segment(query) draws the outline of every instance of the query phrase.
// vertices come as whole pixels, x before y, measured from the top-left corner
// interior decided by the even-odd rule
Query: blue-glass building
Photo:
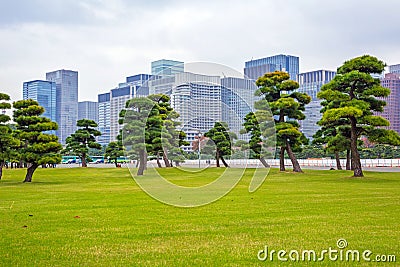
[[[247,77],[255,80],[262,76],[267,72],[272,72],[277,70],[280,71],[285,71],[289,73],[291,80],[296,80],[297,76],[299,73],[299,57],[295,56],[280,54],[282,55],[276,55],[259,59],[252,60],[245,62],[244,72]]]
[[[83,102],[78,102],[78,120],[85,119],[87,119],[95,121],[97,124],[98,122],[98,102],[90,101],[81,101]]]
[[[57,106],[56,115],[57,119],[56,120],[59,126],[57,133],[59,140],[64,145],[66,138],[76,131],[77,127],[76,125],[78,118],[78,72],[69,70],[58,70],[52,72],[46,73],[46,80],[49,81],[55,82],[57,91],[56,100],[56,108]]]
[[[25,100],[30,99],[34,100],[38,102],[40,106],[44,107],[45,111],[43,114],[44,117],[46,117],[55,122],[57,121],[56,112],[56,83],[54,82],[39,80],[35,80],[33,81],[23,82],[23,99]],[[55,131],[50,131],[50,133],[55,134]]]
[[[165,76],[172,76],[175,74],[184,72],[184,62],[172,60],[162,59],[155,61],[151,62],[151,71],[152,75]]]

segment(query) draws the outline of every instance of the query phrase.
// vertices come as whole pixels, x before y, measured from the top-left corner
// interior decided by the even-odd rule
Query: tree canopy
[[[385,67],[385,63],[373,56],[365,55],[347,61],[338,69],[337,74],[332,81],[322,87],[317,96],[323,100],[323,116],[320,122],[321,125],[328,125],[339,120],[347,120],[350,130],[350,141],[351,159],[355,177],[362,177],[363,175],[358,146],[358,140],[360,136],[366,136],[371,142],[398,145],[400,144],[400,137],[395,131],[382,128],[389,125],[389,121],[375,114],[378,112],[382,112],[386,102],[380,98],[387,97],[390,93],[390,89],[381,86],[379,78],[373,78],[370,74],[382,73]]]
[[[214,143],[216,147],[215,150],[215,155],[216,163],[217,167],[220,167],[219,160],[221,160],[225,167],[229,167],[224,158],[224,156],[231,156],[232,152],[232,143],[233,139],[237,139],[237,135],[232,132],[230,132],[228,124],[225,122],[215,122],[214,127],[204,134],[204,136],[210,138]]]
[[[46,133],[48,131],[57,130],[58,127],[56,123],[45,117],[41,116],[44,112],[44,108],[37,103],[36,101],[29,99],[27,100],[21,100],[13,103],[14,110],[13,114],[13,118],[17,125],[16,126],[15,135],[21,141],[18,151],[19,158],[28,164],[27,173],[24,182],[31,182],[33,174],[37,168],[39,166],[43,164],[55,164],[61,162],[61,156],[59,153],[62,147],[58,140],[57,136],[52,134]]]
[[[79,128],[72,134],[66,139],[66,145],[65,152],[71,152],[76,155],[80,158],[82,163],[82,167],[87,167],[87,163],[89,148],[100,149],[102,148],[100,144],[96,142],[96,137],[101,135],[101,132],[95,129],[98,126],[97,123],[92,120],[86,119],[82,119],[77,121],[77,125]]]
[[[11,119],[7,114],[0,114],[0,180],[2,177],[2,169],[6,162],[6,161],[10,161],[15,148],[19,147],[19,140],[13,137],[12,133],[12,129],[11,129],[9,124],[8,124]],[[0,92],[0,110],[7,110],[11,109],[11,104],[7,101],[11,101],[9,95]]]
[[[271,73],[267,73],[261,77],[257,79],[256,84],[259,87],[255,94],[264,98],[254,103],[257,110],[255,114],[256,118],[260,112],[265,112],[270,109],[275,118],[276,140],[277,146],[280,147],[280,170],[285,171],[284,158],[284,153],[286,151],[293,165],[293,171],[298,172],[302,172],[301,168],[293,152],[299,151],[302,145],[307,144],[308,140],[299,129],[299,123],[296,121],[305,119],[303,112],[305,109],[305,105],[311,101],[311,97],[306,94],[294,91],[300,86],[297,82],[290,80],[290,75],[286,72],[280,71],[276,71]]]

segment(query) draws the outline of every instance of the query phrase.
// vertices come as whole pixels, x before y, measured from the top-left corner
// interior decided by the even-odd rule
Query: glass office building
[[[78,72],[69,70],[58,70],[52,72],[46,73],[46,80],[48,81],[55,82],[57,95],[56,96],[56,106],[57,108],[56,113],[57,121],[59,128],[57,131],[57,134],[61,143],[65,145],[66,138],[76,131],[77,128],[76,125],[78,117]]]
[[[95,121],[97,124],[98,122],[98,102],[88,101],[81,101],[83,102],[78,102],[78,120],[85,119],[87,119]]]
[[[295,56],[280,54],[282,55],[276,55],[259,59],[252,60],[245,62],[244,72],[247,77],[255,80],[262,76],[267,72],[280,71],[285,71],[289,73],[291,80],[296,80],[297,76],[299,73],[299,57]]]
[[[175,74],[184,72],[184,62],[172,60],[162,59],[155,61],[151,62],[151,73],[152,75],[165,76],[172,76]]]
[[[40,106],[44,107],[45,111],[42,116],[46,117],[55,122],[57,122],[56,109],[56,83],[48,81],[40,80],[36,80],[23,83],[23,99],[25,100],[30,99],[34,100],[38,102]],[[48,131],[52,134],[56,134],[56,131]]]

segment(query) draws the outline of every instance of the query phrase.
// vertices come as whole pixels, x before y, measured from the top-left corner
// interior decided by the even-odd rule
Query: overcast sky
[[[346,59],[365,54],[372,54],[390,64],[400,64],[400,23],[399,18],[400,0],[375,1],[369,0],[341,0],[331,1],[309,0],[269,0],[231,1],[204,0],[200,1],[100,0],[0,0],[0,91],[8,93],[15,100],[22,98],[22,82],[37,79],[45,79],[45,72],[61,69],[77,70],[79,74],[79,100],[97,100],[97,94],[107,92],[128,76],[140,73],[150,73],[150,62],[162,58],[191,62],[203,61],[220,63],[243,72],[244,61],[278,54],[287,54],[300,56],[300,72],[321,69],[335,70]]]

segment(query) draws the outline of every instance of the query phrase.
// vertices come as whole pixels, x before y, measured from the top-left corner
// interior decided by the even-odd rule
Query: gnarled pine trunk
[[[219,153],[219,151],[217,147],[216,152],[216,157],[215,155],[216,161],[216,167],[220,167],[219,156],[220,158]]]
[[[280,154],[279,158],[280,160],[280,171],[285,171],[285,157],[284,159],[285,147],[283,146],[281,147],[280,148]]]
[[[341,164],[340,161],[339,153],[340,152],[336,151],[335,152],[336,165],[338,170],[342,170]]]
[[[270,166],[263,157],[260,157],[259,159],[261,163],[262,163],[265,168],[269,168]]]
[[[4,162],[0,162],[0,181],[2,179],[2,175],[3,171]]]
[[[224,156],[219,157],[221,158],[221,160],[225,167],[229,167],[229,165],[228,165],[223,157]]]
[[[348,148],[346,151],[346,170],[351,170],[351,164],[350,151]]]
[[[32,178],[35,171],[38,167],[39,165],[36,163],[32,163],[27,169],[27,171],[25,179],[23,182],[25,183],[26,182],[32,182]]]
[[[146,154],[144,150],[140,150],[139,153],[139,166],[137,174],[139,177],[139,175],[143,175],[146,163]]]
[[[167,150],[164,148],[163,149],[163,159],[166,167],[171,167],[171,165],[168,158]]]
[[[83,153],[82,156],[82,167],[87,167],[86,157],[86,153]]]
[[[357,143],[356,126],[356,119],[353,117],[350,118],[351,126],[351,150],[352,166],[354,169],[354,177],[362,177],[364,176],[362,170],[361,162],[360,157],[358,150]]]
[[[287,142],[286,147],[287,152],[290,159],[292,163],[293,167],[293,171],[296,172],[303,172],[294,153],[293,152],[289,143],[290,142]]]
[[[157,165],[159,168],[163,168],[162,167],[160,160],[160,152],[157,152],[156,161],[157,161]]]

